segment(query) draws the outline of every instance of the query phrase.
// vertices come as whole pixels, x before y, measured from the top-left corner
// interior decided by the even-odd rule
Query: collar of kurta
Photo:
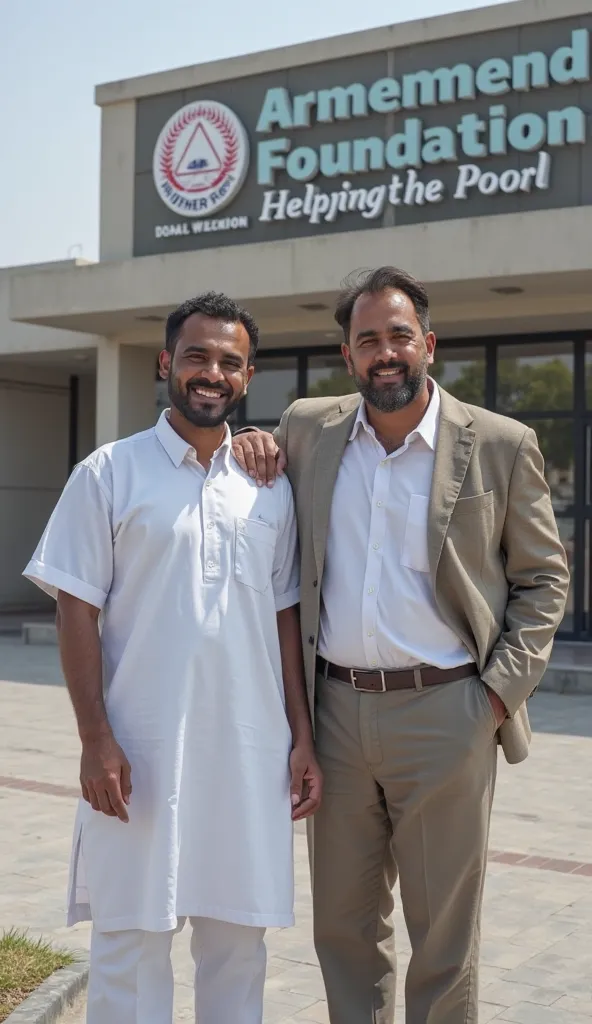
[[[169,457],[176,468],[180,467],[187,455],[195,456],[195,449],[177,433],[171,426],[168,418],[170,410],[166,409],[161,414],[155,428],[156,436]],[[220,446],[212,457],[212,461],[221,455],[226,461],[230,456],[232,437],[228,424],[226,424],[224,438]]]
[[[405,444],[410,444],[418,437],[422,438],[433,452],[435,450],[438,430],[440,407],[440,397],[439,390],[435,382],[429,377],[428,384],[431,394],[431,398],[427,409],[419,425],[405,439]],[[376,433],[368,421],[365,402],[362,398],[349,440],[353,442],[361,428],[365,430],[374,438]]]

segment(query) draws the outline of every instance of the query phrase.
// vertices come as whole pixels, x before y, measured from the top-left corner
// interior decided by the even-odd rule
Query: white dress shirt
[[[437,386],[432,383],[432,399],[418,428],[408,435],[403,445],[388,456],[367,419],[365,404],[362,400],[339,470],[332,501],[323,581],[319,653],[329,661],[348,668],[393,670],[424,664],[450,669],[470,662],[470,655],[455,633],[444,622],[436,606],[428,563],[427,521],[440,411],[440,398]]]
[[[25,575],[54,597],[60,589],[101,609],[107,714],[116,737],[132,765],[132,791],[128,825],[97,812],[81,801],[74,840],[70,886],[69,923],[92,918],[99,932],[135,929],[166,931],[176,927],[177,917],[203,917],[259,927],[291,925],[293,918],[292,830],[288,763],[292,737],[286,715],[276,612],[299,603],[299,577],[295,512],[287,478],[271,489],[258,487],[233,459],[229,432],[206,473],[192,448],[172,429],[164,412],[155,428],[100,448],[74,470]]]

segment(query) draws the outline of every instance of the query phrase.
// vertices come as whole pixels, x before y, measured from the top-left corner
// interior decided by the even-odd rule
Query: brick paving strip
[[[489,850],[488,861],[510,866],[549,871],[570,875],[592,877],[592,863],[577,861],[569,859],[547,858],[540,855],[529,855],[516,852]],[[27,780],[9,776],[0,776],[0,787],[21,791],[25,791],[58,797],[79,798],[80,791],[76,788],[33,780]]]
[[[529,855],[506,851],[489,851],[488,861],[519,867],[551,871],[566,874],[592,877],[592,863],[581,862],[568,859],[545,858],[539,855]]]
[[[10,777],[0,776],[0,787],[16,790],[33,792],[35,793],[60,797],[77,798],[80,796],[80,790],[76,788],[33,780],[27,780],[9,776]]]

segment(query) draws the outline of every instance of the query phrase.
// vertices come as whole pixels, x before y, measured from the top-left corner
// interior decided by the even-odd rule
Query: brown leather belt
[[[356,690],[362,692],[383,692],[404,689],[416,689],[420,690],[424,687],[450,683],[466,678],[476,673],[476,666],[472,663],[446,670],[431,666],[421,666],[416,668],[391,671],[376,670],[372,671],[350,669],[327,662],[324,658],[317,656],[317,671],[326,678],[330,677],[349,684]]]

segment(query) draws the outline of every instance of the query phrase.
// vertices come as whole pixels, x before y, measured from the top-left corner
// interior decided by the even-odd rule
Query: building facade
[[[19,608],[36,599],[17,579],[69,469],[94,446],[150,425],[167,398],[154,373],[167,312],[185,298],[210,288],[227,291],[250,308],[261,326],[262,342],[257,370],[238,420],[272,428],[293,398],[350,391],[331,308],[342,279],[356,269],[390,263],[406,268],[427,284],[439,343],[434,374],[441,384],[461,399],[517,418],[535,428],[545,457],[554,506],[572,570],[572,588],[562,636],[592,643],[592,0],[521,0],[499,6],[380,29],[101,86],[95,97],[102,110],[100,260],[11,270],[0,273],[0,522],[9,571],[0,586],[0,609]]]

